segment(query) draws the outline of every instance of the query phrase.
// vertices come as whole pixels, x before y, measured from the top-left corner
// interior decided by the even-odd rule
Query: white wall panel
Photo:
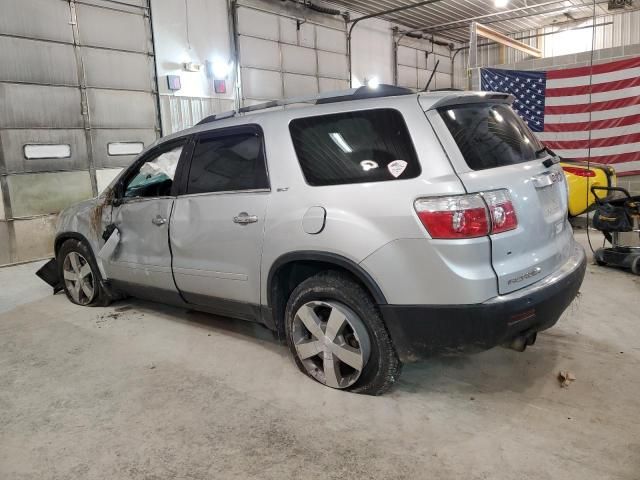
[[[315,48],[315,26],[310,23],[304,23],[300,25],[300,31],[298,32],[299,44],[303,46],[306,46],[311,48]]]
[[[417,88],[417,69],[412,67],[407,67],[399,64],[398,69],[398,85],[411,88]]]
[[[145,17],[139,14],[128,13],[104,8],[100,8],[78,3],[76,7],[81,42],[83,45],[104,47],[141,52],[146,52],[151,49],[150,40],[147,35],[145,24]]]
[[[336,78],[341,78],[348,79],[348,72],[347,57],[343,55],[339,54],[321,51],[318,51],[318,69],[320,75]]]
[[[398,62],[400,65],[417,67],[416,51],[415,49],[402,46],[398,46]]]
[[[238,25],[238,32],[242,35],[244,34],[277,41],[279,39],[278,30],[278,16],[249,8],[240,7],[237,11]]]
[[[296,44],[298,37],[297,25],[295,20],[291,18],[283,17],[279,17],[280,33],[280,41],[285,43]]]
[[[417,67],[417,68],[422,69],[426,69],[427,67],[427,56],[426,52],[422,51],[416,51]]]
[[[418,69],[420,70],[417,70],[418,77],[418,81],[417,88],[420,90],[424,89],[430,77],[432,72],[428,70]],[[434,78],[431,83],[430,88],[434,88],[435,79],[435,75]]]
[[[279,43],[272,41],[259,39],[251,37],[240,36],[240,48],[242,53],[241,57],[242,65],[249,67],[257,67],[280,70],[280,60]]]
[[[349,88],[349,84],[348,80],[342,80],[319,77],[320,92],[330,92],[342,90]]]
[[[316,64],[316,54],[315,50],[308,48],[289,45],[282,45],[282,54],[283,68],[286,72],[310,74],[311,75],[316,75],[317,71]]]
[[[437,71],[434,78],[435,82],[435,87],[433,84],[434,81],[432,81],[432,86],[431,84],[430,89],[437,88],[439,89],[444,88],[451,88],[451,74],[438,73]]]
[[[339,53],[346,54],[346,36],[344,31],[339,31],[331,28],[327,28],[320,26],[316,26],[316,49],[331,51]]]
[[[69,5],[62,1],[40,0],[10,0],[2,2],[2,10],[0,16],[0,32],[28,37],[73,43],[73,35],[70,23],[71,19]]]
[[[126,89],[152,91],[154,87],[152,74],[153,70],[152,58],[145,54],[123,52],[84,47],[82,47],[87,87],[94,87]]]
[[[305,96],[317,94],[318,92],[318,81],[316,77],[304,75],[287,74],[284,74],[284,97],[288,98]]]
[[[246,68],[242,68],[243,90],[243,95],[247,98],[268,100],[269,99],[278,99],[283,98],[282,85],[282,78],[279,72]]]
[[[87,89],[87,96],[91,113],[92,125],[96,127],[113,128],[154,128],[156,124],[156,100],[151,93],[144,92],[122,91],[94,89]]]
[[[0,81],[43,83],[63,85],[79,85],[78,81],[75,54],[73,46],[64,44],[35,40],[10,37],[0,37]]]

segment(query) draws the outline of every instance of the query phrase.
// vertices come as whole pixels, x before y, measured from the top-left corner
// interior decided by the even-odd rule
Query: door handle
[[[152,219],[152,223],[157,226],[161,226],[167,223],[167,219],[162,217],[159,215]]]
[[[254,223],[258,221],[258,217],[255,215],[250,215],[246,212],[242,212],[237,216],[233,217],[234,224],[235,223],[239,223],[237,224],[245,225],[250,223]]]

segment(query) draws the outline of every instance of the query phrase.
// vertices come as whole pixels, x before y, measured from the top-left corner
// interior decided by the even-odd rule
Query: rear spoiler
[[[442,98],[429,107],[428,110],[440,109],[440,108],[458,105],[463,105],[475,103],[487,103],[485,102],[512,104],[515,99],[514,95],[503,93],[483,93],[471,94],[467,93],[455,94]]]

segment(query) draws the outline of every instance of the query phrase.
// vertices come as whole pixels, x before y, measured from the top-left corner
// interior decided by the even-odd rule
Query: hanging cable
[[[592,32],[592,41],[590,57],[589,84],[589,116],[588,145],[587,170],[590,171],[591,148],[592,130],[592,95],[593,73],[593,63],[596,40],[596,0],[593,0]],[[589,206],[589,182],[591,177],[587,176],[586,201],[587,210],[586,217],[586,226],[588,243],[593,255],[595,251],[592,245],[590,237]]]

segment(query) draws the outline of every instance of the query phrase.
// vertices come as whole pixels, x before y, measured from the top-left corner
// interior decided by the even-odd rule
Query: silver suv
[[[306,104],[305,108],[281,108],[282,101],[207,118],[194,127],[158,140],[125,169],[101,197],[75,205],[60,214],[55,242],[55,258],[45,269],[54,269],[70,301],[83,305],[103,305],[124,294],[261,323],[285,338],[301,372],[330,387],[380,395],[398,379],[402,365],[438,352],[487,349],[500,344],[521,350],[534,342],[538,331],[551,327],[577,294],[585,273],[585,252],[575,241],[567,217],[566,182],[553,154],[544,148],[512,109],[508,95],[449,91],[417,94],[397,87],[383,86],[288,102]]]

